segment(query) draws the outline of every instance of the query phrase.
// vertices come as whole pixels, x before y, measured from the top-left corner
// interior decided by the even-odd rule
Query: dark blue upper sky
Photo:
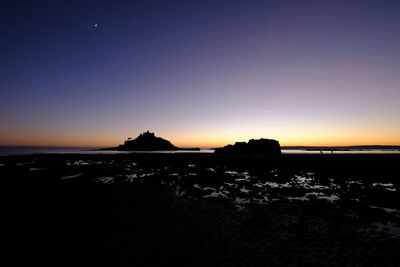
[[[400,1],[276,1],[2,1],[0,8],[0,113],[0,144],[23,144],[96,145],[117,143],[122,139],[148,129],[173,140],[179,145],[211,145],[255,137],[273,137],[285,144],[317,144],[400,143],[399,107],[400,93],[399,83],[400,57]]]

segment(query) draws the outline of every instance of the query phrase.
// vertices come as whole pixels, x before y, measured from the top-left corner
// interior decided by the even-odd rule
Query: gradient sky
[[[141,132],[150,130],[180,146],[212,147],[255,138],[275,138],[283,145],[321,145],[400,144],[400,1],[379,0],[341,1],[281,1],[203,1],[11,1],[0,1],[0,145],[44,145],[111,146],[120,144],[128,137],[135,137]]]

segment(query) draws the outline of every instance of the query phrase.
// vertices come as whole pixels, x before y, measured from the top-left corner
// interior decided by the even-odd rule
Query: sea
[[[212,149],[189,150],[167,151],[108,151],[100,150],[100,148],[88,147],[76,147],[54,146],[0,146],[0,156],[13,155],[20,155],[43,154],[118,154],[141,153],[212,153],[215,151]],[[400,154],[400,150],[392,149],[355,149],[339,151],[323,150],[310,150],[306,147],[303,149],[287,149],[283,148],[282,151],[283,154]]]

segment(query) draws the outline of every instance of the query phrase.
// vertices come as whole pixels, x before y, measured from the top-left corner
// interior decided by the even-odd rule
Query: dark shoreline
[[[399,155],[393,154],[285,154],[279,157],[217,155],[205,153],[165,154],[136,153],[132,154],[53,154],[6,156],[0,156],[1,195],[7,232],[10,236],[9,250],[16,254],[14,261],[30,259],[30,266],[111,266],[158,265],[203,266],[208,265],[233,266],[266,265],[271,266],[318,265],[343,266],[395,266],[400,260],[400,237],[395,232],[400,226],[400,195]]]

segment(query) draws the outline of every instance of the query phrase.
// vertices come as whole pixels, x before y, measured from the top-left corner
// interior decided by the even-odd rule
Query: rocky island
[[[228,145],[224,147],[215,149],[215,153],[222,154],[259,154],[271,156],[277,156],[281,155],[281,150],[279,142],[275,140],[271,139],[266,139],[262,138],[257,140],[252,138],[248,143],[244,142],[237,142],[233,145]]]
[[[136,139],[128,138],[125,142],[117,147],[101,149],[104,150],[109,150],[130,151],[165,151],[188,150],[201,150],[198,148],[179,148],[175,146],[169,141],[160,137],[155,136],[152,132],[147,131],[139,135]]]

